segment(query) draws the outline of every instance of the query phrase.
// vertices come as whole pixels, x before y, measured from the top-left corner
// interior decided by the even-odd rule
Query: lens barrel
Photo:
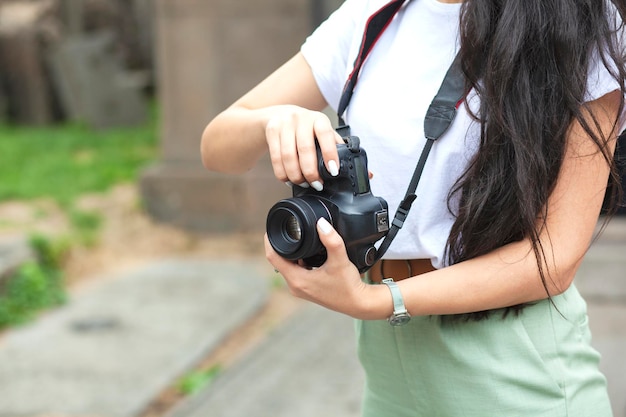
[[[324,250],[317,233],[316,222],[321,217],[325,217],[332,225],[330,213],[324,202],[314,196],[305,196],[281,200],[272,207],[267,215],[266,229],[269,242],[277,253],[288,260],[297,260],[314,256]]]

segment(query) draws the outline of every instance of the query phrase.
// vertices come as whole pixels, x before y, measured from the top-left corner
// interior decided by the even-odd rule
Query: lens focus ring
[[[266,225],[268,239],[274,250],[286,259],[297,260],[316,255],[325,249],[318,238],[316,226],[317,220],[322,217],[331,221],[328,209],[320,199],[310,196],[304,196],[281,200],[272,207],[268,214]]]

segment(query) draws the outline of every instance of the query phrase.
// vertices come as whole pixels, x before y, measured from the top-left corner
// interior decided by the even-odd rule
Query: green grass
[[[69,215],[70,223],[77,242],[86,247],[92,247],[97,244],[103,220],[102,216],[98,213],[75,209],[71,209]]]
[[[193,371],[180,378],[176,385],[176,388],[178,392],[184,395],[190,395],[195,393],[207,386],[219,375],[221,368],[218,364],[208,369]]]
[[[7,283],[0,293],[0,329],[25,323],[31,320],[39,311],[62,304],[65,300],[65,290],[62,281],[62,276],[59,271],[45,268],[34,261],[21,266],[15,274]]]
[[[95,131],[85,126],[74,124],[66,124],[43,127],[31,127],[4,125],[0,124],[0,153],[2,161],[0,165],[0,201],[12,199],[31,199],[43,197],[50,197],[62,204],[72,203],[76,197],[84,193],[105,191],[115,184],[135,180],[140,169],[157,157],[157,113],[153,111],[149,121],[143,126],[128,128],[120,128],[103,131]]]
[[[67,252],[75,245],[90,246],[97,243],[103,219],[100,214],[78,209],[75,204],[77,197],[85,193],[104,192],[116,184],[135,181],[141,169],[157,157],[157,112],[153,111],[150,118],[143,126],[96,131],[77,124],[65,124],[42,127],[15,126],[0,123],[0,200],[28,200],[42,198],[52,198],[63,208],[67,215],[72,229],[69,235],[49,237],[43,236],[33,236],[30,243],[37,256],[34,261],[21,266],[13,275],[0,283],[0,329],[29,321],[41,311],[61,304],[66,300],[63,265]],[[201,383],[202,377],[188,381],[191,387]],[[41,211],[37,216],[46,216]]]

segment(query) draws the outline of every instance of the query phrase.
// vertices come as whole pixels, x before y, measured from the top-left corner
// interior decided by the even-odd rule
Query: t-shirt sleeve
[[[600,60],[597,53],[595,59],[592,60],[588,74],[586,94],[584,99],[586,102],[595,100],[609,93],[620,88],[620,85],[611,73],[612,69],[605,66],[601,59]]]
[[[351,69],[353,58],[351,54],[355,42],[360,42],[361,35],[364,27],[363,15],[367,12],[370,1],[364,0],[347,0],[308,37],[301,48],[301,52],[311,68],[315,79],[320,90],[330,107],[336,111],[344,84]]]
[[[615,79],[616,74],[615,67],[606,53],[607,61],[606,65],[602,60],[600,52],[597,49],[593,54],[588,71],[587,86],[585,97],[585,101],[592,101],[620,88],[620,83]],[[615,31],[615,44],[621,53],[626,52],[626,32],[623,27],[621,20],[615,6],[608,5],[607,17],[609,22],[613,22],[613,27]]]

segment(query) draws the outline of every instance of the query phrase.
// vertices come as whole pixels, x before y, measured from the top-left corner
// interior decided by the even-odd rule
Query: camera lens
[[[291,215],[291,216],[287,218],[285,227],[287,236],[295,241],[300,241],[302,237],[302,230],[299,222],[295,215]]]
[[[291,260],[298,260],[319,254],[324,248],[319,239],[316,227],[317,220],[322,216],[331,222],[329,210],[321,200],[313,196],[305,196],[281,200],[272,207],[268,214],[266,225],[268,239],[275,251],[285,258]]]

